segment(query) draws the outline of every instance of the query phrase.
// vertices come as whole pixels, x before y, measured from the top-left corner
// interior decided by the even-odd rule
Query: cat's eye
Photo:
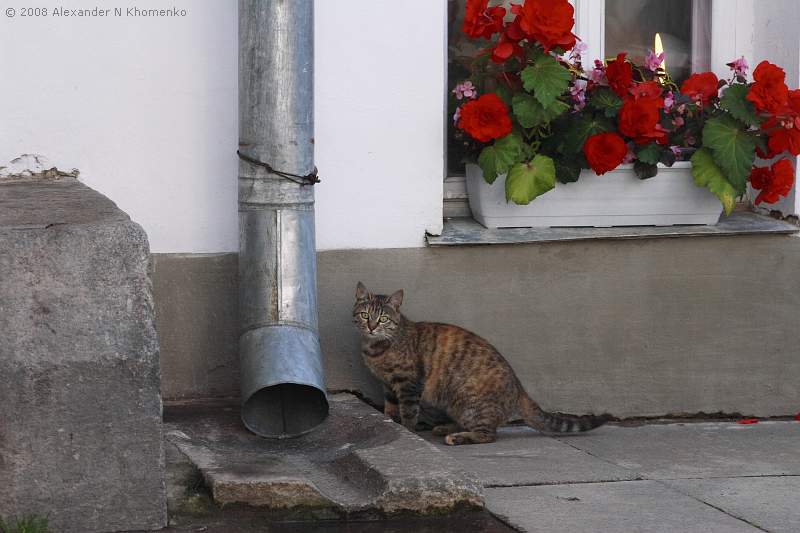
[[[381,317],[380,315],[379,321],[380,323],[384,323],[388,322],[389,318],[387,315],[382,315]]]
[[[365,320],[367,320],[369,318],[369,314],[366,312],[361,312],[360,315],[361,318]]]

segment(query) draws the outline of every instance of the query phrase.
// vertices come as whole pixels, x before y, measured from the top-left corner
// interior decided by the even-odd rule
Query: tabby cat
[[[508,421],[514,412],[519,413],[527,425],[546,433],[561,433],[585,431],[598,427],[610,419],[609,415],[575,415],[546,412],[528,396],[509,364],[495,348],[482,338],[457,326],[435,323],[410,321],[399,310],[403,300],[402,289],[388,296],[371,294],[360,281],[357,286],[353,319],[361,334],[362,356],[368,368],[384,384],[386,414],[413,431],[417,426],[421,401],[447,413],[449,422],[432,428],[434,435],[445,436],[445,442],[450,445],[486,443],[495,441],[497,427]]]

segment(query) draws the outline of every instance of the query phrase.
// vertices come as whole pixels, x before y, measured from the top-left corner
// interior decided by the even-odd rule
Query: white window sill
[[[432,246],[454,246],[500,244],[515,244],[595,240],[600,239],[607,240],[723,236],[746,235],[788,235],[800,232],[800,227],[783,221],[746,211],[738,211],[727,217],[723,217],[716,226],[693,225],[679,226],[638,226],[605,228],[583,227],[537,228],[510,228],[488,229],[472,219],[466,217],[445,219],[442,234],[437,236],[427,235],[427,243]]]

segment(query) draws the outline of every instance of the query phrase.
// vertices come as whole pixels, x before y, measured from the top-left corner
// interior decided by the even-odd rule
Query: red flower
[[[533,40],[541,44],[546,52],[550,51],[552,48],[559,47],[566,51],[572,49],[576,43],[576,37],[571,31],[575,23],[574,18],[574,9],[567,0],[526,0],[520,9],[513,9],[513,13],[517,11],[521,29]]]
[[[770,203],[775,203],[779,201],[780,197],[788,195],[794,183],[794,169],[792,163],[787,159],[782,159],[775,163],[768,169],[765,167],[753,169],[750,176],[751,185],[756,189],[761,189],[754,203],[757,205],[763,202]]]
[[[762,61],[756,68],[753,73],[754,80],[757,82],[770,83],[781,83],[785,81],[785,71],[776,65],[772,64],[767,61]]]
[[[789,91],[788,102],[791,109],[795,114],[800,114],[800,89],[796,89],[798,90],[793,90]]]
[[[754,418],[745,418],[747,419],[742,419],[737,421],[738,424],[748,425],[751,424],[756,424],[759,422],[758,419]]]
[[[521,27],[519,14],[522,10],[520,5],[511,4],[511,12],[517,15],[512,22],[507,25],[505,29],[505,36],[510,40],[517,42],[525,38],[525,34]]]
[[[662,93],[662,86],[655,81],[649,81],[647,82],[639,83],[635,84],[629,89],[629,93],[635,98],[648,97],[659,97]]]
[[[771,179],[772,175],[768,167],[754,167],[751,172],[749,179],[753,188],[758,189],[762,189],[767,186]]]
[[[751,87],[747,97],[755,106],[758,111],[774,114],[779,114],[787,111],[789,102],[789,90],[785,83],[785,72],[780,68],[766,61],[762,61],[757,67],[754,72],[754,78],[756,81]]]
[[[601,133],[589,137],[585,143],[583,149],[585,155],[590,166],[595,173],[601,175],[616,168],[621,164],[627,153],[627,147],[624,139],[615,133]]]
[[[502,31],[503,27],[503,19],[506,12],[504,7],[496,7],[488,8],[488,4],[489,0],[467,0],[466,9],[462,30],[465,34],[473,38],[483,37],[490,40],[495,33]]]
[[[494,63],[502,64],[512,56],[516,56],[519,60],[524,62],[525,58],[525,54],[524,49],[520,46],[516,40],[509,36],[508,31],[502,34],[496,46],[492,48],[491,59]],[[507,29],[511,27],[510,25]]]
[[[717,97],[718,93],[718,85],[719,81],[716,75],[711,72],[692,74],[681,86],[680,92],[698,102],[702,105],[708,105],[713,97]]]
[[[794,127],[789,128],[779,127],[769,136],[768,144],[770,157],[781,153],[787,151],[796,156],[800,155],[800,130]]]
[[[638,144],[644,144],[654,141],[664,145],[668,140],[666,133],[660,126],[660,110],[663,106],[663,99],[659,97],[643,97],[636,99],[626,99],[620,111],[619,118],[619,132],[631,138]]]
[[[610,87],[618,96],[623,97],[627,95],[632,83],[633,75],[632,65],[625,60],[626,54],[622,53],[617,56],[615,61],[609,63],[606,69],[606,74]]]
[[[509,134],[513,128],[508,108],[499,96],[493,93],[488,93],[461,106],[460,117],[458,127],[465,131],[472,137],[481,142],[488,142],[493,139],[501,138]]]

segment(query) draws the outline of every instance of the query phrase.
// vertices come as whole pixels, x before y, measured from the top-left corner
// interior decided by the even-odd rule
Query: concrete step
[[[390,420],[352,395],[338,394],[330,397],[331,412],[327,421],[312,433],[293,439],[272,440],[259,438],[246,430],[240,421],[238,406],[218,403],[191,403],[170,405],[165,411],[165,438],[183,453],[201,473],[215,503],[221,506],[241,504],[275,510],[310,509],[331,512],[331,516],[388,515],[407,512],[425,514],[446,512],[458,508],[483,507],[482,489],[475,476],[465,472],[457,461],[434,446]]]

